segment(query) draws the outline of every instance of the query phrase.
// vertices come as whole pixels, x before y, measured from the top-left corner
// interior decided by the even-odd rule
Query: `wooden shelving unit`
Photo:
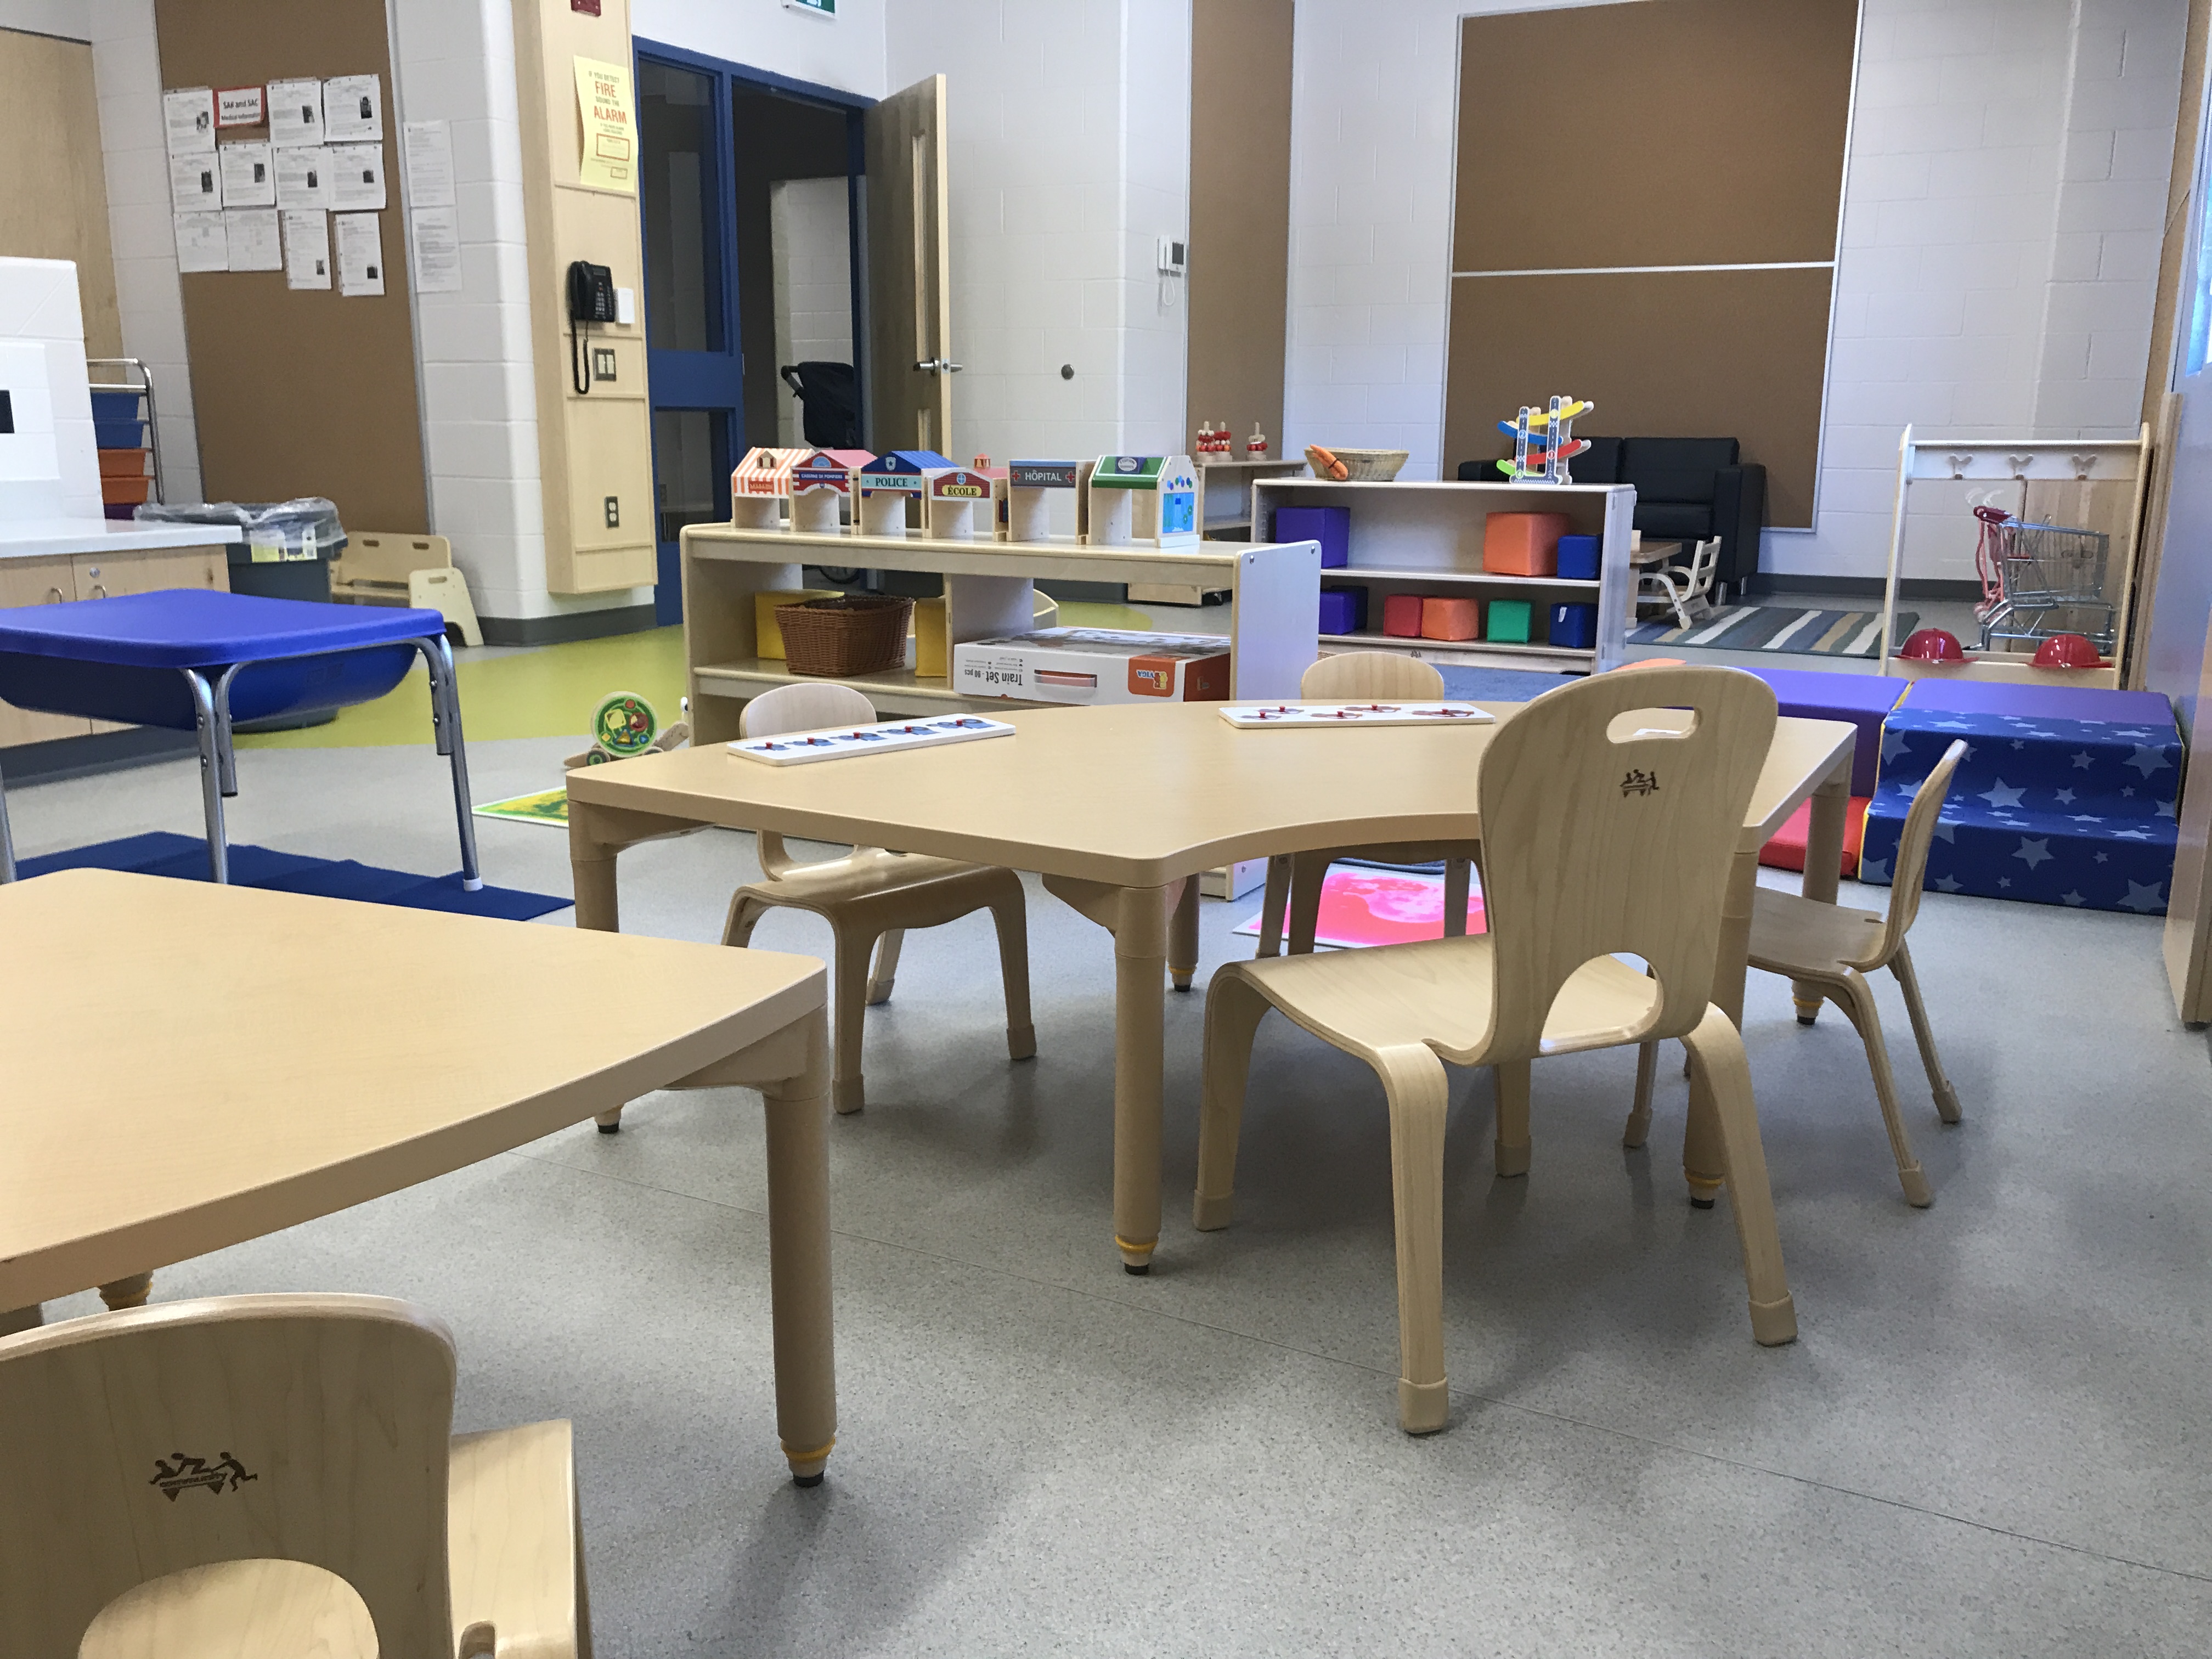
[[[1334,483],[1308,478],[1260,478],[1252,483],[1253,534],[1262,540],[1273,534],[1275,510],[1285,506],[1341,505],[1350,509],[1349,563],[1320,572],[1322,586],[1364,586],[1369,589],[1369,631],[1319,638],[1321,648],[1385,649],[1454,665],[1599,672],[1620,664],[1634,585],[1628,550],[1635,491],[1619,485],[1539,486],[1454,483]],[[1576,533],[1599,535],[1601,540],[1600,576],[1595,581],[1486,573],[1481,567],[1485,523],[1492,512],[1561,512]],[[1390,592],[1449,593],[1527,600],[1532,605],[1532,641],[1448,641],[1389,635],[1380,631],[1382,600]],[[1589,648],[1551,645],[1545,634],[1551,605],[1594,602],[1597,607],[1595,645]]]
[[[758,657],[753,596],[760,591],[800,588],[802,566],[862,567],[941,574],[944,579],[949,638],[956,643],[1029,629],[1036,579],[1194,585],[1231,593],[1230,605],[1193,614],[1191,632],[1227,634],[1232,641],[1232,697],[1290,698],[1316,655],[1320,574],[1316,544],[1204,544],[1187,550],[1085,545],[1070,539],[1030,543],[799,533],[723,525],[693,525],[681,531],[687,672],[696,741],[705,743],[734,739],[743,701],[799,678],[783,662]],[[1008,700],[963,697],[945,680],[902,670],[845,678],[887,714],[1005,708]]]

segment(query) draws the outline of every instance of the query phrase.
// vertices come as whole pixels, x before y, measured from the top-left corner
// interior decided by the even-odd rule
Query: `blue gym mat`
[[[1460,666],[1435,663],[1444,682],[1447,699],[1483,702],[1528,702],[1565,684],[1572,677],[1554,672],[1474,666]]]
[[[228,850],[231,883],[234,885],[515,921],[527,921],[570,905],[573,900],[486,885],[474,893],[463,890],[459,872],[434,878],[343,860],[309,857],[248,845],[232,845]],[[172,832],[152,832],[18,861],[19,878],[25,878],[65,869],[95,868],[204,881],[208,878],[208,850],[203,840]]]

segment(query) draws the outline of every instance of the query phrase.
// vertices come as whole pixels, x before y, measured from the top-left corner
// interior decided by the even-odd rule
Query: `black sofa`
[[[1696,542],[1718,535],[1721,542],[1715,581],[1735,591],[1759,569],[1761,526],[1764,522],[1766,479],[1764,465],[1741,463],[1739,441],[1733,438],[1591,437],[1589,449],[1568,463],[1576,483],[1632,484],[1638,492],[1632,526],[1650,538]],[[1461,462],[1456,472],[1461,482],[1497,482],[1501,477],[1493,460]]]

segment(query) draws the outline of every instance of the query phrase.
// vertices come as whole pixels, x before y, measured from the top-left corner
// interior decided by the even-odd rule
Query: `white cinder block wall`
[[[772,181],[769,196],[778,365],[817,361],[853,362],[851,226],[848,180],[841,177]],[[804,412],[787,385],[778,381],[778,445],[787,448],[803,445]]]
[[[1089,456],[1125,451],[1182,451],[1186,314],[1180,282],[1164,289],[1154,271],[1158,236],[1184,237],[1188,223],[1189,0],[902,0],[890,17],[888,81],[893,90],[941,70],[947,77],[953,354],[966,367],[954,384],[955,457]]]
[[[2129,435],[2138,420],[2187,0],[1866,0],[1847,172],[1817,524],[1812,533],[1768,532],[1763,568],[1790,575],[1872,576],[1885,568],[1899,431],[1907,423],[1954,434]],[[1407,447],[1407,477],[1433,477],[1461,458],[1440,455],[1459,16],[1533,8],[1524,0],[1300,0],[1297,15],[1286,440]]]

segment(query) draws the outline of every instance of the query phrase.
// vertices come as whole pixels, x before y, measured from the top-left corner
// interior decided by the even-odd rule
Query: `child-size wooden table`
[[[143,1297],[149,1271],[342,1209],[502,1152],[652,1089],[743,1084],[764,1094],[778,1432],[796,1478],[818,1479],[836,1436],[826,1158],[826,971],[817,958],[606,934],[118,872],[80,869],[0,886],[0,958],[18,968],[0,1005],[0,1048],[8,1070],[0,1115],[0,1333],[38,1322],[39,1303],[98,1285],[116,1305]],[[214,989],[211,970],[236,969]]]
[[[1126,1267],[1147,1268],[1159,1236],[1164,980],[1186,988],[1197,966],[1196,875],[1239,860],[1358,844],[1480,841],[1474,774],[1496,726],[1249,732],[1231,729],[1212,703],[1010,710],[1015,737],[792,768],[769,768],[709,744],[571,773],[569,828],[579,928],[618,927],[616,859],[624,848],[708,823],[994,864],[1039,872],[1048,889],[1113,933],[1116,961],[1114,1237]],[[1807,896],[1833,902],[1838,884],[1854,728],[1840,722],[1781,720],[1742,832],[1726,907],[1714,1000],[1740,1023],[1758,849],[1802,802],[1814,801],[1804,881]],[[1522,705],[1479,704],[1504,720]]]

